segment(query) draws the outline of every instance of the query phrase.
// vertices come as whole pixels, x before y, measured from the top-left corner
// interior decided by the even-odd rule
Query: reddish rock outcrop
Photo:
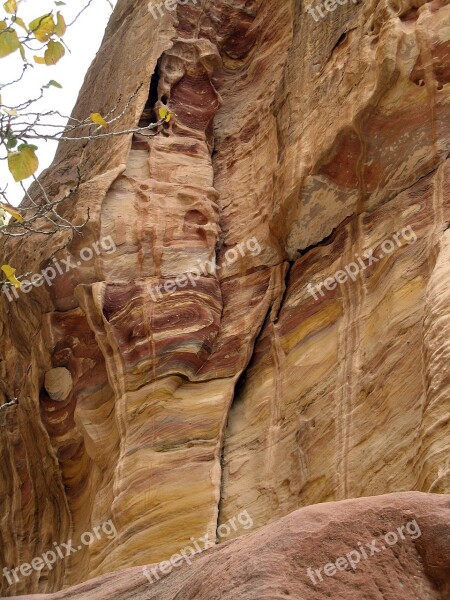
[[[450,596],[450,496],[410,493],[404,493],[323,504],[301,509],[260,530],[209,550],[175,567],[167,576],[148,582],[141,569],[132,568],[120,573],[109,574],[53,595],[26,596],[23,600],[99,600],[106,599],[129,600],[254,600],[321,600],[328,598],[347,600],[395,599],[402,600],[447,600]]]

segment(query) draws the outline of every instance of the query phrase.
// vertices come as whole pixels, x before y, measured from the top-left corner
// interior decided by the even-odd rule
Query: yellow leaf
[[[29,23],[29,27],[30,31],[34,34],[35,38],[44,43],[48,41],[53,33],[55,29],[55,25],[52,14],[47,14],[35,19]]]
[[[25,145],[19,146],[18,152],[12,152],[8,154],[8,167],[13,176],[14,180],[18,182],[28,178],[35,173],[39,165],[38,159],[34,151],[35,146]]]
[[[93,122],[98,124],[102,126],[103,127],[107,127],[107,123],[100,113],[92,113],[90,116],[90,117]]]
[[[16,0],[7,0],[3,5],[3,7],[7,13],[12,14],[13,14],[17,12],[17,4]]]
[[[54,65],[65,55],[65,51],[64,47],[61,43],[57,41],[49,40],[46,50],[44,54],[45,65]]]
[[[19,116],[19,114],[16,110],[12,109],[2,108],[3,112],[10,116],[14,116],[15,117]]]
[[[165,107],[160,107],[158,110],[159,115],[160,119],[164,119],[165,122],[169,122],[171,118],[171,114],[169,110]]]
[[[16,51],[20,47],[20,43],[17,34],[15,30],[11,28],[3,28],[0,32],[0,58],[2,58],[9,55]]]
[[[38,64],[46,64],[45,61],[46,60],[42,57],[41,57],[34,55],[33,57],[35,62]]]
[[[57,36],[61,38],[65,33],[67,28],[66,25],[64,17],[59,13],[61,12],[57,12],[57,21],[54,32]]]
[[[0,203],[0,207],[2,207],[4,211],[5,211],[10,214],[13,218],[19,222],[23,222],[23,218],[21,214],[16,211],[11,207],[3,203]]]
[[[0,31],[1,31],[7,28],[7,24],[6,21],[2,20],[1,22],[0,20]]]
[[[20,283],[16,277],[15,276],[16,269],[15,269],[8,265],[3,265],[2,264],[1,269],[9,281],[13,284],[15,288],[19,288],[20,287]]]

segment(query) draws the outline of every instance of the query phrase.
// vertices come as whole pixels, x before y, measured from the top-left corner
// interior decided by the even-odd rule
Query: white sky
[[[64,89],[51,87],[45,91],[44,98],[28,109],[34,112],[52,110],[57,110],[66,115],[70,115],[86,73],[101,43],[107,23],[112,13],[108,0],[94,0],[75,24],[69,27],[63,38],[71,53],[66,50],[66,54],[55,66],[37,65],[29,69],[20,83],[7,87],[1,92],[3,104],[12,106],[31,98],[39,96],[41,86],[47,84],[50,79],[58,81]],[[66,6],[55,6],[55,2],[48,0],[22,0],[17,13],[26,23],[53,10],[60,10],[68,24],[86,4],[89,0],[65,0]],[[13,54],[0,60],[0,83],[7,83],[18,78],[22,70],[22,62],[19,52]],[[2,189],[8,184],[7,194],[9,202],[13,205],[18,205],[24,195],[19,184],[15,183],[7,168],[6,161],[0,160],[0,188]],[[38,174],[52,162],[58,143],[53,141],[29,140],[39,148],[36,153],[40,164]],[[32,179],[23,182],[26,187],[31,183]],[[110,4],[115,5],[117,0],[110,0]]]

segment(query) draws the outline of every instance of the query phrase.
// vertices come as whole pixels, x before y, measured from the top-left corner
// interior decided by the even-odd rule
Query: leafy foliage
[[[51,13],[42,15],[31,21],[27,26],[21,17],[18,16],[18,3],[14,0],[9,0],[2,5],[6,13],[4,20],[0,21],[0,57],[4,57],[19,50],[24,61],[27,62],[27,49],[30,49],[30,42],[36,40],[44,44],[45,52],[54,62],[47,62],[44,53],[44,58],[34,57],[35,62],[42,64],[55,64],[65,53],[64,47],[60,41],[56,41],[56,38],[62,39],[66,31],[67,27],[63,15],[58,11],[55,16]],[[55,47],[59,49],[55,53]]]
[[[155,119],[148,125],[131,129],[120,129],[120,120],[129,109],[142,85],[127,99],[118,98],[114,106],[109,110],[94,112],[82,119],[71,117],[54,110],[39,112],[33,105],[41,99],[48,90],[62,88],[61,84],[53,78],[41,86],[39,94],[29,93],[30,99],[10,105],[2,102],[2,89],[15,84],[20,84],[28,68],[46,69],[58,63],[64,58],[67,48],[64,38],[68,28],[72,26],[94,0],[88,0],[71,22],[67,23],[64,15],[66,3],[60,0],[56,0],[54,9],[33,19],[26,23],[21,12],[21,0],[0,0],[0,60],[18,52],[23,64],[22,71],[14,81],[0,84],[0,160],[5,160],[13,179],[22,188],[25,198],[20,207],[15,208],[9,203],[7,186],[0,190],[0,235],[18,237],[30,234],[52,235],[61,230],[70,230],[75,234],[80,234],[89,217],[89,213],[84,223],[76,225],[64,218],[60,212],[62,205],[76,194],[81,183],[81,176],[79,170],[76,185],[54,197],[50,196],[36,177],[39,166],[38,146],[33,143],[42,140],[68,143],[82,140],[89,143],[101,138],[137,134],[146,137],[157,135],[173,116],[168,107],[155,108]],[[6,279],[0,280],[0,285],[20,285],[19,281],[24,275],[16,276],[14,266],[4,265],[0,267]],[[31,178],[35,186],[32,197],[23,183]]]

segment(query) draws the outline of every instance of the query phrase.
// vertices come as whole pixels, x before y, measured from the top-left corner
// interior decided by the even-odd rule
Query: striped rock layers
[[[121,98],[135,96],[119,128],[149,124],[162,103],[176,115],[157,137],[125,136],[60,145],[54,163],[40,180],[54,198],[75,184],[78,169],[83,180],[74,200],[65,205],[63,215],[76,223],[91,215],[83,237],[72,240],[63,232],[51,238],[0,241],[0,254],[20,272],[38,272],[55,258],[73,257],[74,269],[11,303],[1,296],[0,404],[18,400],[0,410],[1,566],[15,567],[111,518],[118,532],[114,538],[101,537],[72,555],[9,586],[3,579],[3,595],[51,592],[112,570],[161,561],[201,535],[216,536],[216,528],[245,507],[257,528],[308,504],[406,490],[449,493],[449,377],[450,280],[449,266],[450,181],[450,7],[449,3],[382,0],[340,6],[325,19],[316,22],[296,0],[209,0],[181,5],[155,21],[144,1],[119,0],[101,49],[87,76],[73,115],[83,118],[94,106],[104,114]],[[116,249],[84,262],[77,260],[82,249],[110,236]],[[358,259],[360,271],[314,295],[309,292]],[[203,263],[219,265],[200,273]]]

